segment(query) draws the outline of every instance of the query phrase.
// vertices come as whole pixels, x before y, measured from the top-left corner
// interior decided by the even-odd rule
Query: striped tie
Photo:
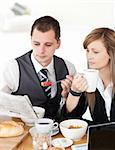
[[[47,73],[49,71],[46,69],[41,69],[38,74],[39,77],[41,82],[48,82],[49,81]],[[47,97],[50,99],[51,97],[51,86],[42,86],[45,92]]]

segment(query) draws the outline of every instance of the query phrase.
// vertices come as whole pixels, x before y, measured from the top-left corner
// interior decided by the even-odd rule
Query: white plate
[[[81,144],[73,145],[71,146],[72,150],[88,150],[88,144],[84,143],[85,144]]]
[[[28,126],[34,126],[35,124],[36,119],[25,118],[21,118],[22,121]]]
[[[29,131],[31,135],[36,135],[36,129],[37,128],[33,127],[32,128],[31,127]],[[53,136],[59,133],[59,128],[58,127],[54,130],[52,130],[52,135],[50,136]]]
[[[0,122],[3,121],[7,121],[12,120],[12,117],[3,115],[0,115]]]
[[[69,139],[65,138],[57,138],[53,140],[52,141],[52,145],[55,147],[64,147],[65,148],[71,146],[73,143],[73,141]]]

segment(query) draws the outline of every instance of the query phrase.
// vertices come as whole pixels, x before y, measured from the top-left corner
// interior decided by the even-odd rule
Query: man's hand
[[[65,79],[61,81],[61,85],[63,90],[62,89],[62,93],[61,93],[64,98],[67,98],[69,92],[72,84],[73,76],[71,75],[66,75],[66,79]]]

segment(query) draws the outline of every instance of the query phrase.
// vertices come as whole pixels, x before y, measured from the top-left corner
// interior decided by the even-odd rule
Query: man
[[[44,107],[46,111],[45,113],[45,117],[48,117],[59,121],[60,120],[59,111],[62,106],[62,102],[63,102],[62,96],[65,97],[67,96],[71,85],[72,80],[72,76],[76,73],[75,68],[71,63],[60,58],[54,55],[55,51],[60,47],[60,27],[59,22],[55,19],[49,16],[45,16],[36,20],[32,26],[31,33],[31,39],[32,47],[33,49],[22,56],[17,58],[9,63],[6,69],[7,71],[4,72],[4,83],[1,89],[2,91],[10,93],[14,95],[28,95],[31,101],[32,105]],[[48,87],[44,87],[41,85],[41,81],[44,77],[46,78],[45,72],[44,74],[43,72],[42,72],[44,68],[48,77],[52,84],[53,85]],[[50,90],[49,95],[47,95],[47,90]],[[57,81],[61,81],[59,82],[55,83]]]

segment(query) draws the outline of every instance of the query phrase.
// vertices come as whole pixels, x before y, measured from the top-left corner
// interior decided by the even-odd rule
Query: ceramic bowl
[[[39,119],[44,117],[45,111],[45,109],[41,107],[33,106],[33,108],[37,115]],[[37,119],[26,117],[24,117],[20,119],[22,120],[22,121],[26,123],[26,125],[31,126],[33,126],[35,124],[36,120]]]
[[[78,140],[84,136],[86,132],[88,125],[89,124],[85,121],[78,119],[67,119],[69,120],[65,120],[61,122],[59,126],[62,134],[64,137],[74,140]]]

